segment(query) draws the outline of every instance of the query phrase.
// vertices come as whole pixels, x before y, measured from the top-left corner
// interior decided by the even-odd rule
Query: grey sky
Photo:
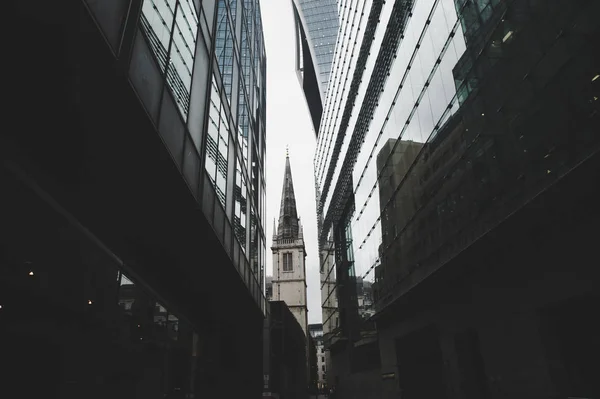
[[[317,323],[321,321],[320,295],[317,244],[317,232],[313,167],[313,158],[316,141],[305,100],[295,70],[295,36],[291,0],[260,0],[267,59],[267,151],[266,169],[267,189],[267,247],[270,248],[273,234],[273,219],[278,218],[285,162],[286,146],[288,146],[298,213],[303,225],[307,256],[306,262],[307,272],[309,323]],[[267,275],[272,275],[272,256],[268,250],[267,263]]]

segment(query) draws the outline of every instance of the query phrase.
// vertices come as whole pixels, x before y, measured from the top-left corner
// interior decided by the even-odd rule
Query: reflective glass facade
[[[177,1],[173,0],[149,0],[143,2],[141,25],[148,38],[153,51],[159,64],[162,74],[166,72],[168,85],[174,96],[178,107],[184,115],[189,111],[190,101],[190,90],[196,37],[198,26],[198,16],[195,8],[190,0]],[[170,57],[168,52],[170,48]]]
[[[598,147],[598,104],[597,61],[593,60],[585,38],[593,25],[585,10],[594,7],[594,1],[556,2],[485,0],[435,0],[355,1],[340,6],[341,26],[314,159],[320,239],[324,333],[351,333],[356,293],[348,288],[356,277],[372,282],[376,309],[381,309],[393,300],[400,286],[414,285],[415,273],[426,265],[441,265],[544,188],[549,186]],[[572,23],[585,20],[586,28],[574,29]],[[573,103],[566,97],[583,94]],[[569,29],[568,41],[561,35]],[[570,140],[561,132],[569,131]]]
[[[201,9],[190,0],[146,0],[143,5],[141,26],[162,74],[166,74],[166,84],[178,107],[182,118],[186,119],[191,107],[198,111],[204,109],[203,96],[207,95],[206,135],[192,136],[197,152],[186,155],[203,158],[205,176],[210,184],[207,190],[214,190],[216,201],[212,201],[212,194],[206,193],[205,209],[220,231],[224,228],[222,223],[229,225],[224,229],[233,231],[233,238],[239,246],[244,280],[248,282],[255,281],[263,292],[263,274],[265,263],[264,219],[265,185],[264,176],[266,65],[259,2],[250,0],[219,0],[202,3]],[[194,55],[202,57],[197,68],[211,67],[210,78],[198,77],[206,91],[195,103],[190,101]],[[198,36],[198,26],[205,27]],[[215,54],[211,62],[209,57],[212,50]]]
[[[304,32],[309,45],[310,50],[309,54],[301,54],[301,58],[310,58],[314,67],[320,91],[323,99],[327,91],[331,68],[333,60],[339,27],[339,19],[336,1],[332,0],[293,0],[294,7],[296,11],[296,17],[300,19],[300,23]],[[297,34],[297,40],[301,40],[301,34]]]

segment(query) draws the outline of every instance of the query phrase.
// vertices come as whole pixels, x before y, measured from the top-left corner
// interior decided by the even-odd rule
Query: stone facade
[[[301,238],[295,240],[287,239],[275,242],[272,247],[273,259],[273,277],[272,281],[273,289],[272,299],[276,301],[284,301],[306,334],[307,330],[307,292],[305,266],[306,253],[304,247],[304,240]],[[290,256],[292,262],[291,271],[284,270],[284,257]]]
[[[272,301],[284,301],[298,322],[307,337],[308,333],[306,269],[305,265],[306,253],[301,222],[297,214],[289,154],[286,159],[284,178],[279,219],[277,226],[274,230],[272,250],[273,260],[272,293]]]

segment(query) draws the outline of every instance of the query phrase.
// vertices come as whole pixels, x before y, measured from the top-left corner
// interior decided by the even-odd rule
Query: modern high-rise
[[[4,49],[19,61],[8,65],[4,94],[11,100],[4,108],[6,127],[0,135],[0,343],[3,389],[23,397],[91,398],[174,397],[260,397],[262,389],[262,327],[266,310],[263,273],[267,254],[265,236],[265,110],[266,62],[259,0],[140,0],[49,2],[17,2],[6,9],[5,32],[27,31],[27,35],[15,34]]]
[[[336,44],[340,23],[338,9],[338,2],[334,0],[292,0],[295,24],[296,42],[296,70],[306,98],[316,135],[318,132],[324,104],[327,97],[327,92],[333,60],[336,53]]]
[[[583,347],[598,349],[592,337],[599,331],[584,317],[598,298],[598,290],[584,281],[599,281],[583,258],[592,256],[591,226],[598,221],[598,171],[600,140],[600,84],[598,2],[593,0],[557,1],[513,0],[361,0],[340,2],[340,29],[320,125],[314,162],[321,266],[324,341],[333,361],[328,376],[337,384],[342,397],[398,397],[400,390],[407,397],[444,397],[451,391],[462,397],[495,397],[490,392],[504,392],[517,398],[535,394],[596,395],[598,387],[588,370],[599,370]],[[356,279],[372,282],[375,314],[367,321],[360,319]],[[367,332],[376,322],[380,360],[367,354]],[[362,392],[360,386],[365,381],[378,381],[379,392]],[[577,332],[560,327],[571,322],[579,326]],[[570,354],[563,357],[561,348],[569,348]]]

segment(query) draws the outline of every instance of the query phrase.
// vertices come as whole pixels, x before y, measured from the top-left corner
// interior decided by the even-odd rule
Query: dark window
[[[284,253],[283,256],[283,271],[286,272],[292,272],[293,270],[293,264],[292,257],[292,253]]]

